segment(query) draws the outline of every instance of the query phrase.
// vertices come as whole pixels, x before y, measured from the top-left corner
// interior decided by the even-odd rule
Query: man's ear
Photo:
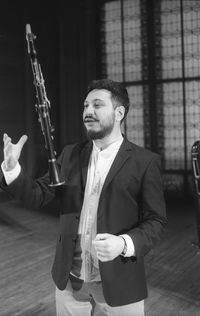
[[[116,116],[115,117],[116,121],[122,121],[122,119],[123,119],[125,114],[125,110],[124,106],[117,106],[115,112],[116,110]]]

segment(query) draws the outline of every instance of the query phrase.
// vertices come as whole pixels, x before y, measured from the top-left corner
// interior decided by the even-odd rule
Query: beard
[[[102,128],[98,130],[94,130],[90,129],[88,131],[86,127],[85,130],[86,128],[86,133],[89,139],[95,140],[98,139],[102,139],[110,134],[113,128],[112,126],[102,126],[104,127],[100,127]]]
[[[106,121],[103,125],[103,123],[100,124],[98,129],[86,129],[88,128],[84,125],[86,132],[87,135],[89,139],[93,140],[102,139],[109,135],[112,131],[114,126],[115,119],[115,115],[116,114],[112,113],[109,118],[108,117]]]

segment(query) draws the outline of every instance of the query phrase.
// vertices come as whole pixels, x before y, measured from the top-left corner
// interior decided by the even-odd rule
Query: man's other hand
[[[124,248],[124,241],[122,237],[110,234],[105,233],[103,234],[97,234],[95,239],[91,242],[94,246],[97,253],[97,257],[100,261],[104,262],[113,260],[114,259],[121,254]]]

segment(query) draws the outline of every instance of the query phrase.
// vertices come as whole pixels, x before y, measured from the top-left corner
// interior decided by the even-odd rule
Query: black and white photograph
[[[0,316],[200,316],[200,0],[194,0],[28,0],[7,0],[0,3]]]

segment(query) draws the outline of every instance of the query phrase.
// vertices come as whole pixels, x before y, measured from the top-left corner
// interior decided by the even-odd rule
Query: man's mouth
[[[85,123],[93,123],[97,122],[97,120],[91,119],[87,118],[89,119],[85,119],[84,122]]]

